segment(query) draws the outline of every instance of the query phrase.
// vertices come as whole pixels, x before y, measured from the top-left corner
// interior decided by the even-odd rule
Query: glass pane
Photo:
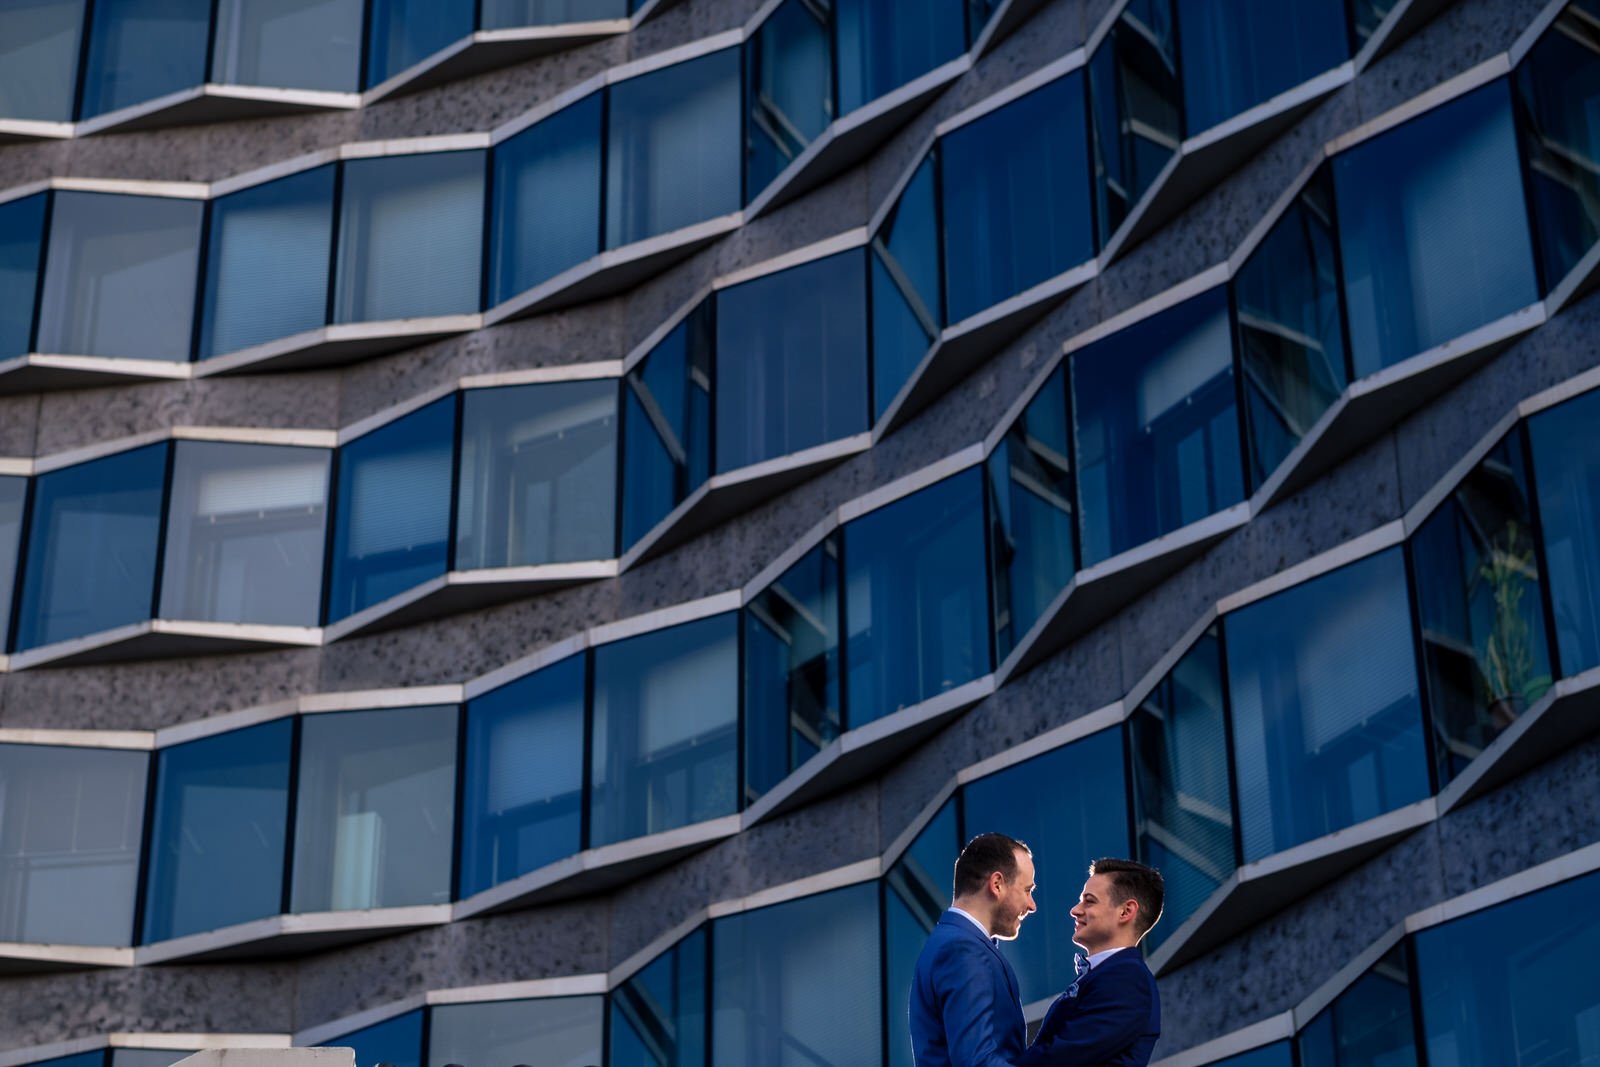
[[[1578,0],[1567,7],[1519,66],[1514,83],[1520,135],[1525,153],[1546,288],[1553,288],[1600,238],[1600,4],[1594,0]]]
[[[1283,1041],[1211,1063],[1208,1067],[1295,1067],[1291,1043]]]
[[[594,651],[591,825],[589,847],[597,847],[715,818],[736,811],[738,680],[738,614],[728,613],[602,646]]]
[[[459,896],[464,898],[573,854],[581,850],[585,677],[585,657],[578,654],[468,702]]]
[[[936,149],[918,168],[872,242],[873,418],[881,417],[923,359],[930,345],[940,332],[942,319],[938,222],[938,209],[935,198]]]
[[[348,92],[358,91],[363,3],[359,0],[219,0],[211,81],[222,83]]]
[[[1411,987],[1404,942],[1390,951],[1305,1027],[1298,1038],[1300,1067],[1414,1067],[1417,1063],[1414,1022],[1411,1009]]]
[[[455,566],[460,569],[530,565],[610,558],[616,554],[617,384],[614,379],[466,391],[464,400]]]
[[[817,138],[833,120],[832,56],[827,7],[810,0],[788,0],[764,21],[747,45],[746,65],[748,113],[746,120],[746,185],[748,197],[753,199]]]
[[[882,1036],[878,902],[877,883],[868,882],[717,920],[713,929],[714,1063],[734,1067],[758,1064],[774,1067],[815,1067],[820,1064],[857,1064],[880,1055]]]
[[[4,648],[8,637],[15,581],[20,563],[18,552],[28,479],[21,477],[0,477],[0,648]]]
[[[449,900],[455,792],[457,708],[453,705],[309,715],[302,722],[294,846],[292,912],[299,913],[441,903]]]
[[[207,358],[321,327],[326,322],[327,312],[335,169],[329,165],[217,199],[212,208],[200,355]]]
[[[839,552],[837,538],[830,536],[750,601],[744,611],[745,767],[745,803],[752,803],[839,736],[841,728],[839,693]]]
[[[1087,166],[1082,76],[1073,73],[944,136],[940,148],[944,251],[949,322],[959,322],[1090,259],[1094,253]]]
[[[1062,367],[1047,380],[988,460],[991,536],[993,551],[994,624],[997,659],[1003,660],[1028,632],[1070,580],[1074,570],[1072,486],[1067,418],[1066,373]]]
[[[610,89],[607,165],[606,248],[615,248],[740,210],[740,51],[731,48],[612,85]]]
[[[838,48],[839,114],[844,115],[904,85],[965,51],[965,12],[960,0],[835,0]]]
[[[1137,859],[1162,871],[1165,882],[1163,918],[1144,940],[1147,953],[1162,943],[1189,919],[1236,868],[1234,825],[1230,790],[1220,642],[1216,626],[1211,627],[1136,708],[1127,726],[1133,771],[1133,796]]]
[[[1350,26],[1352,38],[1352,51],[1357,50],[1370,39],[1399,0],[1346,0],[1350,10]]]
[[[326,1042],[322,1047],[350,1047],[354,1050],[356,1067],[421,1067],[422,1053],[422,1008]]]
[[[1542,527],[1562,673],[1569,677],[1600,664],[1600,435],[1591,431],[1600,419],[1600,392],[1591,392],[1531,418],[1528,423]]]
[[[1538,295],[1508,92],[1505,81],[1497,81],[1334,157],[1333,164],[1354,370],[1358,379],[1441,344],[1536,301]],[[1515,205],[1514,210],[1486,210],[1484,205]]]
[[[484,152],[471,151],[356,160],[345,163],[340,229],[335,322],[377,321],[469,313],[479,310],[483,220]]]
[[[498,304],[600,253],[601,141],[603,93],[595,92],[493,148],[492,303]]]
[[[1263,0],[1178,0],[1186,129],[1199,134],[1335,67],[1349,58],[1348,40],[1344,29],[1345,5],[1339,0],[1301,0],[1297,3]]]
[[[0,809],[0,941],[57,944],[127,946],[131,944],[149,754],[144,752],[0,744],[0,794],[6,801]]]
[[[322,449],[184,441],[176,443],[160,610],[162,618],[302,626],[317,626],[321,598],[330,453]]]
[[[716,296],[716,461],[718,472],[730,471],[866,431],[867,317],[863,253],[853,250],[720,291]]]
[[[327,621],[332,622],[378,603],[447,571],[451,475],[456,397],[448,396],[362,437],[340,449]]]
[[[703,927],[688,936],[612,991],[609,1067],[705,1067],[708,1054],[706,1037],[707,952],[706,935]]]
[[[0,0],[0,116],[13,119],[65,122],[72,120],[85,2],[81,0]]]
[[[550,25],[626,17],[629,13],[627,0],[481,0],[481,28],[486,30],[495,29]]]
[[[1512,432],[1475,468],[1413,537],[1411,545],[1426,680],[1440,783],[1448,782],[1550,688],[1551,676],[1538,566],[1520,433]]]
[[[206,931],[276,914],[281,911],[293,720],[287,718],[161,750],[157,756],[156,799],[151,836],[143,940],[144,944]]]
[[[106,1067],[106,1049],[96,1049],[91,1051],[43,1060],[34,1061],[26,1067]]]
[[[197,282],[198,249],[203,205],[201,201],[57,191],[54,204],[37,343],[39,352],[175,361],[188,361]]]
[[[1244,493],[1226,288],[1221,286],[1127,328],[1070,356],[1077,444],[1082,566],[1094,564],[1174,531],[1243,500]]]
[[[889,1034],[888,1067],[914,1067],[912,1046],[906,1024],[915,963],[929,934],[951,902],[954,862],[961,848],[957,824],[956,801],[948,800],[887,873],[883,885],[886,954],[885,959],[887,996],[886,1017]]]
[[[1403,558],[1398,546],[1228,614],[1224,624],[1238,781],[1237,789],[1245,863],[1254,861],[1425,798],[1430,790]]]
[[[714,339],[710,301],[701,303],[624,378],[624,444],[622,546],[625,550],[652,530],[710,476],[711,384]]]
[[[1099,241],[1106,244],[1181,145],[1181,88],[1177,77],[1176,29],[1170,0],[1131,0],[1088,64]]]
[[[204,84],[211,10],[210,0],[94,0],[80,116],[85,119]]]
[[[845,529],[847,654],[847,727],[855,728],[978,678],[991,669],[987,621],[989,615],[983,529],[981,468],[973,468],[851,522]]]
[[[1251,485],[1258,488],[1289,455],[1332,404],[1346,385],[1346,356],[1341,316],[1329,170],[1324,166],[1315,175],[1235,276],[1236,340],[1242,370]]]
[[[474,31],[474,5],[464,0],[370,0],[367,56],[364,87],[372,87],[402,72]]]
[[[194,1054],[192,1050],[134,1048],[119,1047],[111,1049],[110,1067],[169,1067]]]
[[[437,1067],[453,1064],[501,1067],[508,1064],[538,1064],[542,1067],[583,1067],[601,1062],[604,997],[597,995],[480,1003],[439,1005],[430,1009],[429,1063]]]
[[[1600,1059],[1600,974],[1593,965],[1600,951],[1600,922],[1596,921],[1593,903],[1600,894],[1600,875],[1589,874],[1415,935],[1415,957],[1428,1062],[1436,1067],[1532,1067],[1543,1064],[1587,1065]]]
[[[40,247],[43,240],[45,212],[48,194],[40,194],[0,205],[0,361],[29,353],[35,302],[38,290]],[[0,0],[0,20],[4,19],[3,0]]]
[[[1076,904],[1093,857],[1128,854],[1129,833],[1121,730],[1109,729],[964,786],[962,839],[968,840],[980,833],[997,831],[1027,843],[1035,854],[1038,914],[1019,938],[1000,945],[1016,972],[1023,1005],[1059,993],[1075,980],[1072,909]]]
[[[167,446],[159,443],[37,477],[15,649],[30,649],[146,620],[151,614]]]

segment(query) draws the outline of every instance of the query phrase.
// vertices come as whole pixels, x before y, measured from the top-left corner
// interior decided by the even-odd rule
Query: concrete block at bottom
[[[353,1048],[235,1048],[202,1050],[178,1062],[183,1067],[354,1067],[355,1060]]]

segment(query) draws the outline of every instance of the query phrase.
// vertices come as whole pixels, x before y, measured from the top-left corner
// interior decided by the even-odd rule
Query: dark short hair
[[[1016,855],[1018,850],[1031,856],[1031,851],[1026,844],[1003,834],[990,832],[977,835],[964,847],[955,864],[954,879],[954,897],[959,898],[981,890],[991,874],[998,871],[1008,881],[1015,879],[1019,870]]]
[[[1106,875],[1110,879],[1112,903],[1119,906],[1130,898],[1138,902],[1138,912],[1135,924],[1137,934],[1142,938],[1155,924],[1161,915],[1164,901],[1164,881],[1159,871],[1136,861],[1108,857],[1094,860],[1089,867],[1089,876]]]

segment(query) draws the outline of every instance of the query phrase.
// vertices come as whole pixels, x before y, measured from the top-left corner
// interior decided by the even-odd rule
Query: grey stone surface
[[[33,456],[39,420],[40,397],[32,394],[0,398],[0,456],[22,458]]]

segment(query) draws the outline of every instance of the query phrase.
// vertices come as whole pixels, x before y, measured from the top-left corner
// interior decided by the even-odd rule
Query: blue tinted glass
[[[618,83],[610,87],[606,188],[606,248],[615,248],[727,214],[740,209],[740,49],[731,48]]]
[[[1088,64],[1095,171],[1095,187],[1100,244],[1106,244],[1180,146],[1182,138],[1181,91],[1177,76],[1176,29],[1170,0],[1131,0]]]
[[[688,936],[612,991],[609,1067],[703,1067],[707,1062],[706,1023],[707,965],[706,936],[703,927]]]
[[[646,535],[710,476],[710,389],[713,355],[712,311],[709,302],[702,302],[624,378],[624,447],[622,521],[622,546],[624,550]]]
[[[1292,1048],[1290,1042],[1284,1041],[1253,1050],[1249,1052],[1213,1062],[1206,1067],[1295,1067]]]
[[[963,788],[963,840],[985,832],[1000,832],[1029,844],[1034,854],[1038,888],[1034,896],[1039,910],[1021,937],[1000,947],[1015,969],[1023,1005],[1057,993],[1073,982],[1075,976],[1071,913],[1087,875],[1087,863],[1096,856],[1127,855],[1129,840],[1121,731],[1112,728],[974,782]],[[1020,797],[1032,798],[1029,803],[1017,803]]]
[[[855,250],[719,291],[716,297],[716,470],[728,471],[800,451],[866,430],[867,317],[863,253]]]
[[[831,536],[750,601],[744,611],[745,773],[745,802],[754,801],[840,735],[839,670],[839,567],[837,538]]]
[[[827,11],[808,0],[788,0],[764,21],[746,46],[747,113],[746,196],[753,199],[818,137],[833,118],[831,43]]]
[[[1178,529],[1240,501],[1244,494],[1226,289],[1221,286],[1156,315],[1071,355],[1078,468],[1082,565],[1089,566]]]
[[[498,145],[493,151],[494,180],[491,261],[491,303],[498,304],[551,278],[600,252],[601,136],[603,93],[596,92]]]
[[[323,1043],[323,1047],[349,1047],[354,1049],[356,1067],[422,1067],[422,1008]]]
[[[335,169],[329,165],[220,198],[212,206],[200,353],[204,359],[317,328],[326,323]]]
[[[72,118],[85,0],[8,0],[0,5],[0,117],[27,120],[67,122]]]
[[[1075,72],[944,136],[940,151],[948,320],[957,323],[1090,259],[1094,253],[1088,183],[1082,77]]]
[[[854,728],[978,678],[991,669],[987,622],[989,611],[985,566],[981,468],[972,468],[856,520],[845,527],[847,668],[847,727]]]
[[[0,648],[4,648],[9,634],[11,607],[19,565],[18,552],[28,480],[22,477],[0,477]]]
[[[918,168],[872,243],[872,303],[873,359],[872,382],[874,418],[881,417],[914,372],[941,329],[942,313],[935,180],[937,149]]]
[[[1219,636],[1212,626],[1136,708],[1127,725],[1132,767],[1137,859],[1162,871],[1166,897],[1161,921],[1146,935],[1146,952],[1159,945],[1188,920],[1236,868]]]
[[[40,246],[42,241],[47,194],[40,194],[0,205],[0,360],[21,356],[29,352],[35,301],[38,289]]]
[[[282,903],[292,719],[280,720],[165,749],[158,754],[143,937],[147,943],[215,929],[279,913]]]
[[[961,54],[965,48],[965,12],[960,0],[836,0],[840,115],[846,114],[902,86]]]
[[[1584,395],[1530,419],[1528,423],[1555,624],[1562,673],[1571,676],[1600,664],[1600,436],[1591,431],[1600,417],[1600,392]]]
[[[485,30],[571,23],[626,17],[629,12],[628,0],[481,0],[480,28]]]
[[[600,1064],[604,1021],[604,996],[592,995],[438,1005],[429,1009],[428,1063],[434,1067],[453,1065],[557,1064],[575,1066]]]
[[[738,613],[728,613],[602,646],[594,651],[594,686],[590,847],[597,847],[727,815],[736,810],[738,682]]]
[[[345,163],[336,287],[335,322],[346,322],[413,318],[474,312],[479,309],[484,199],[484,152],[470,151],[355,160]]]
[[[327,621],[333,622],[371,606],[442,573],[447,569],[451,474],[456,400],[450,395],[356,440],[340,449]]]
[[[36,481],[15,647],[23,651],[149,619],[152,612],[157,549],[168,446],[158,444],[42,475]]]
[[[721,919],[713,928],[713,1063],[725,1067],[744,1067],[755,1064],[803,1067],[819,1064],[857,1064],[878,1057],[882,1039],[878,902],[877,883],[868,882]]]
[[[1435,1067],[1532,1067],[1539,1064],[1585,1065],[1600,1054],[1600,974],[1593,965],[1600,950],[1600,923],[1595,919],[1594,902],[1600,894],[1600,875],[1589,874],[1415,935],[1415,960],[1428,1062]]]
[[[1063,367],[1050,376],[988,460],[991,536],[993,551],[994,624],[997,658],[1003,660],[1027,633],[1069,581],[1074,569],[1069,431],[1067,424],[1066,373]]]
[[[204,84],[211,10],[210,0],[95,0],[79,118],[89,118]]]
[[[1358,49],[1370,39],[1399,0],[1347,0],[1350,11],[1350,25],[1352,40],[1352,50]]]
[[[1404,943],[1396,946],[1305,1027],[1298,1038],[1299,1067],[1415,1067],[1417,1062],[1414,1024],[1411,1007],[1411,988]]]
[[[106,1051],[98,1048],[97,1050],[37,1061],[31,1063],[26,1067],[104,1067]]]
[[[580,851],[585,662],[579,654],[468,702],[459,896],[466,897]]]
[[[1398,546],[1228,614],[1224,623],[1238,780],[1237,791],[1245,862],[1250,862],[1425,798],[1430,790],[1403,556]]]
[[[466,0],[371,0],[368,17],[367,52],[364,86],[372,87],[404,71],[461,38],[469,36],[474,30],[474,5]]]
[[[354,92],[360,88],[360,47],[364,4],[359,0],[218,0],[211,80],[218,83],[268,86],[331,91]]]
[[[1360,378],[1443,343],[1536,301],[1538,295],[1507,85],[1503,79],[1441,106],[1398,128],[1336,156],[1333,161],[1345,288],[1355,375]],[[1515,210],[1486,210],[1486,205],[1516,205]]]
[[[883,885],[886,954],[885,959],[887,1002],[885,1012],[889,1038],[888,1067],[913,1067],[913,1053],[906,1023],[915,962],[929,933],[951,901],[954,862],[961,849],[955,800],[947,801],[887,873]]]
[[[466,391],[464,398],[460,480],[454,567],[459,569],[500,567],[602,559],[615,556],[615,512],[617,469],[617,385],[614,379]]]
[[[1283,3],[1273,0],[1177,0],[1181,37],[1185,119],[1188,131],[1199,134],[1342,63],[1350,55],[1344,27],[1345,5],[1339,0],[1303,0],[1297,3]]]

